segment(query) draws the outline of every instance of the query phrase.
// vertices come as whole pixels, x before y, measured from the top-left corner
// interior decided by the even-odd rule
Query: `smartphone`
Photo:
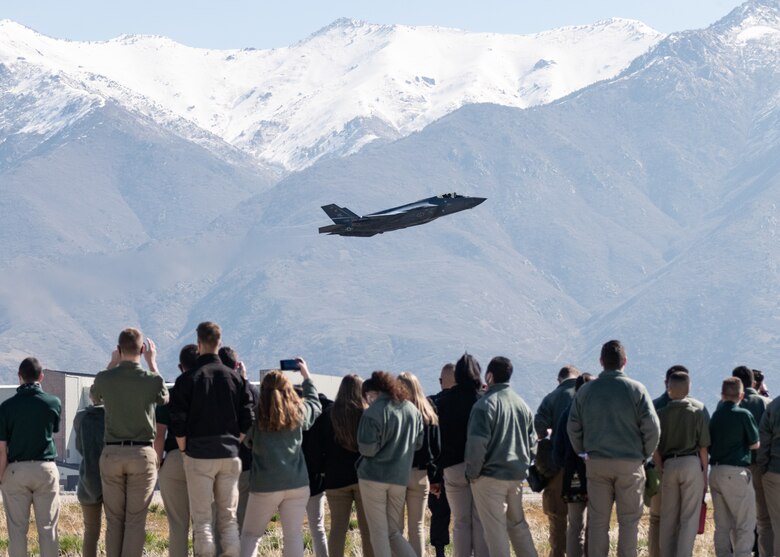
[[[300,368],[298,360],[294,359],[287,359],[283,360],[280,360],[280,370],[285,371],[298,371]]]

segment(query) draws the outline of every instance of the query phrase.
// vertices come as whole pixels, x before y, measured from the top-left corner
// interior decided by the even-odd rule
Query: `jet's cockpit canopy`
[[[442,199],[453,199],[461,197],[463,197],[454,192],[450,193],[448,193],[437,196],[438,197]]]

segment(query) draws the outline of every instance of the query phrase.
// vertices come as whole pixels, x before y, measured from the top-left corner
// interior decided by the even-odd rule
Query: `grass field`
[[[82,541],[81,537],[82,523],[80,507],[77,503],[68,501],[62,504],[59,526],[61,557],[75,557],[81,555]],[[148,514],[145,554],[149,557],[160,557],[167,556],[168,538],[167,523],[163,506],[158,503],[153,503]],[[525,504],[528,521],[531,527],[536,547],[540,555],[546,555],[548,550],[546,521],[541,509],[541,500],[537,497],[528,499]],[[268,534],[263,538],[258,554],[263,557],[282,557],[281,528],[280,524],[274,520],[269,527]],[[714,556],[712,514],[711,505],[709,504],[707,530],[704,535],[698,536],[694,552],[695,557]],[[362,555],[356,521],[351,522],[352,530],[347,537],[347,556],[358,557]],[[639,530],[639,555],[647,555],[647,508]],[[0,555],[7,555],[8,539],[4,511],[0,520]],[[38,555],[34,523],[31,523],[28,547],[31,555]],[[304,537],[306,545],[305,555],[313,556],[310,544],[310,537],[307,531]],[[617,539],[617,529],[616,524],[610,533],[614,551],[614,545]]]

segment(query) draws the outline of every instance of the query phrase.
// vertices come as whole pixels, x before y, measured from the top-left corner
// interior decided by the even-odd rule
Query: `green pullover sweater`
[[[311,427],[321,412],[321,405],[316,388],[311,380],[307,379],[302,382],[303,395],[302,420],[299,426],[293,429],[280,431],[261,431],[256,420],[245,436],[244,443],[252,449],[252,465],[250,475],[250,492],[275,492],[295,489],[309,485],[309,476],[302,449],[302,433]]]
[[[359,479],[404,486],[408,484],[415,451],[423,446],[423,428],[422,417],[415,407],[407,401],[394,402],[387,393],[382,393],[362,415],[358,429],[358,446],[361,456],[356,465]]]
[[[471,480],[484,476],[500,480],[521,481],[526,478],[527,470],[533,457],[532,451],[536,438],[533,422],[533,414],[524,400],[511,389],[508,383],[498,383],[491,386],[483,397],[475,403],[472,408],[468,424],[468,432],[465,451],[466,477]]]
[[[659,442],[660,434],[660,424],[651,399],[644,385],[628,377],[621,370],[605,370],[599,374],[598,379],[584,384],[574,398],[567,428],[572,446],[576,454],[587,453],[588,458],[599,459],[646,460],[652,455]]]

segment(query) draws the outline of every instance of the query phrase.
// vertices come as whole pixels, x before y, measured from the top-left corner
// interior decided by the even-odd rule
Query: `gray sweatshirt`
[[[587,453],[589,458],[602,459],[645,460],[650,457],[658,444],[660,436],[660,424],[651,399],[644,385],[628,377],[620,370],[606,370],[599,374],[598,379],[584,384],[577,393],[573,401],[567,427],[573,449],[578,454]]]
[[[533,424],[533,414],[523,399],[512,390],[508,383],[498,383],[491,386],[483,397],[475,403],[472,408],[468,424],[468,432],[465,451],[466,477],[471,480],[484,476],[500,480],[521,481],[525,478],[532,458],[532,449],[536,440]]]

